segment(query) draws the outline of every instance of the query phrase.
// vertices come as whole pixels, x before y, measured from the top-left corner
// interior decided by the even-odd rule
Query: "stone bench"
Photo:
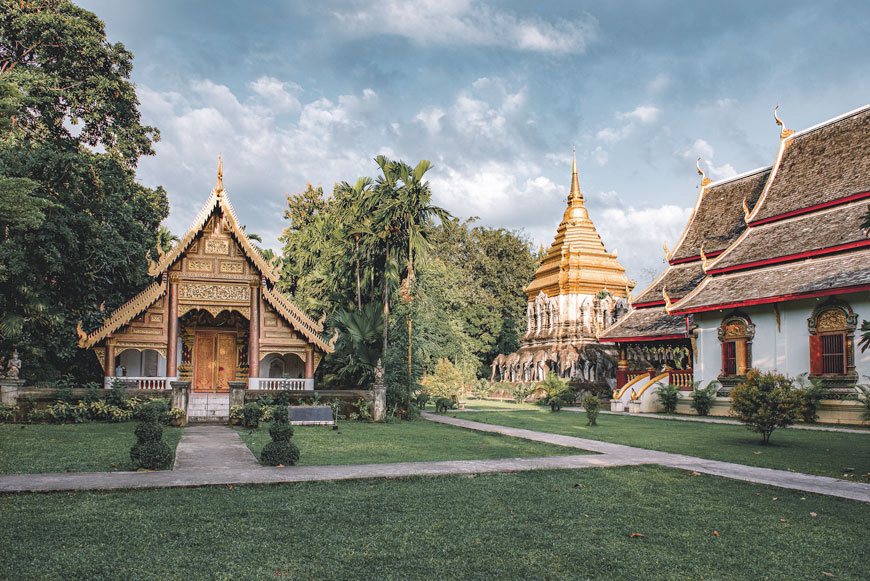
[[[289,406],[290,416],[290,424],[298,426],[332,426],[335,430],[338,427],[334,417],[332,408],[329,406]]]

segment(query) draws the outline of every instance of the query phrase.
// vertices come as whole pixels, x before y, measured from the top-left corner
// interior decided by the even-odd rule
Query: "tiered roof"
[[[575,157],[573,164],[571,189],[568,199],[568,206],[558,227],[555,239],[525,292],[531,300],[543,291],[551,297],[563,294],[575,293],[594,294],[605,289],[617,296],[626,297],[636,283],[625,276],[625,269],[617,260],[617,253],[607,251],[584,205],[584,198],[580,190]]]
[[[252,244],[242,228],[222,184],[222,162],[219,161],[217,184],[187,232],[175,246],[150,267],[149,275],[160,278],[116,310],[106,319],[101,327],[88,334],[84,333],[79,323],[79,347],[86,348],[92,347],[131,321],[155,303],[167,290],[167,272],[183,255],[200,234],[213,214],[219,211],[224,218],[224,223],[247,257],[263,279],[263,297],[289,324],[309,340],[328,353],[333,352],[337,332],[328,343],[320,334],[323,330],[322,322],[315,322],[274,286],[280,277],[274,265],[266,260],[258,249]]]
[[[706,279],[673,307],[672,312],[685,314],[744,305],[778,302],[791,299],[845,293],[865,289],[870,283],[870,241],[860,227],[870,196],[870,106],[866,106],[799,133],[783,130],[776,162],[759,200],[747,217],[749,228],[708,265]]]

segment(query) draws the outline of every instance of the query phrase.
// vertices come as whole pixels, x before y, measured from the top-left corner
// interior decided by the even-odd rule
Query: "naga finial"
[[[700,248],[700,254],[702,261],[702,268],[705,273],[707,272],[708,266],[708,259],[704,251],[704,244],[703,242]]]
[[[699,174],[702,178],[701,186],[703,187],[711,183],[713,181],[706,177],[705,172],[701,169],[700,164],[701,156],[699,155],[696,161],[696,167]]]
[[[793,134],[794,134],[794,130],[787,129],[784,124],[782,120],[778,117],[777,111],[779,107],[779,104],[777,104],[774,110],[774,116],[776,124],[781,127],[781,140],[788,137]]]
[[[326,315],[325,310],[319,320],[318,320],[316,324],[316,327],[319,333],[323,330],[323,325],[325,321],[326,317]]]
[[[751,213],[750,209],[748,208],[747,201],[746,197],[744,197],[742,204],[743,204],[744,216],[744,221],[748,224]]]
[[[337,329],[336,329],[331,339],[329,340],[328,345],[330,349],[334,349],[339,333]]]
[[[670,315],[671,309],[671,300],[668,294],[667,293],[666,288],[664,285],[662,289],[662,294],[666,304],[665,303],[665,308],[666,312]]]
[[[665,240],[663,244],[663,248],[665,252],[666,256],[666,260],[667,258],[669,261],[670,257],[671,251],[669,250],[667,245],[667,241]]]
[[[217,176],[217,183],[215,189],[215,191],[219,194],[223,192],[222,177],[222,156],[219,151],[219,162]]]
[[[87,333],[85,333],[83,329],[81,320],[79,320],[76,327],[76,331],[79,339],[78,346],[82,349],[88,337]]]

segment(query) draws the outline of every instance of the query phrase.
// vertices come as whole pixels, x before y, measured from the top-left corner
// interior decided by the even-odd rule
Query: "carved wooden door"
[[[193,386],[194,391],[204,392],[225,392],[229,390],[228,381],[234,380],[236,372],[237,355],[236,350],[236,333],[209,331],[196,332],[193,365],[194,369]]]

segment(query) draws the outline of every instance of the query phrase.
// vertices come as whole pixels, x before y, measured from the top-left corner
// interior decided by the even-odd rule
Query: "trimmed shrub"
[[[261,406],[255,402],[249,402],[243,407],[242,414],[242,423],[243,427],[253,429],[258,428],[263,414]]]
[[[549,402],[548,402],[552,412],[559,412],[564,404],[562,398],[558,396],[553,396],[549,398]]]
[[[168,424],[170,420],[169,412],[170,408],[169,400],[165,399],[155,399],[135,407],[133,415],[134,418],[144,422],[151,422],[164,424]]]
[[[299,450],[291,440],[294,430],[289,424],[289,410],[284,406],[276,406],[273,412],[274,421],[269,430],[271,441],[264,446],[260,456],[261,463],[268,466],[286,466],[295,465],[300,456]]]
[[[170,468],[172,463],[172,452],[168,445],[162,440],[162,427],[156,422],[147,421],[138,424],[134,432],[137,438],[137,443],[131,448],[130,455],[134,469],[162,470]]]
[[[441,397],[436,400],[436,413],[444,413],[451,409],[455,407],[455,402],[452,400],[447,398]]]
[[[680,391],[678,386],[671,384],[665,385],[659,384],[659,388],[657,394],[659,401],[663,405],[665,414],[670,414],[676,411],[677,404],[680,398]]]
[[[692,400],[690,406],[696,411],[699,416],[707,416],[712,408],[715,401],[715,396],[720,384],[716,381],[711,381],[706,388],[700,388],[700,381],[694,382],[693,389],[688,397]]]
[[[791,381],[783,375],[768,372],[763,374],[753,368],[747,372],[746,380],[731,390],[731,415],[736,417],[752,431],[761,434],[763,443],[768,443],[772,432],[777,428],[793,424],[799,416],[803,399],[800,392],[795,389]]]
[[[583,402],[587,417],[587,425],[592,426],[597,426],[597,419],[601,406],[599,398],[597,396],[590,393],[585,396]]]
[[[425,392],[419,392],[415,397],[415,404],[419,410],[425,410],[426,405],[431,399],[429,394]]]

